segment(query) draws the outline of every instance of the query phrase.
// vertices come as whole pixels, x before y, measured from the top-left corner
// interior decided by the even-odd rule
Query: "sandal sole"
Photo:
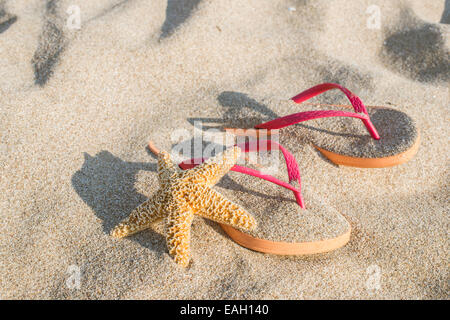
[[[332,152],[324,149],[317,146],[313,145],[319,152],[334,164],[354,167],[367,168],[381,168],[390,167],[402,164],[412,159],[417,152],[419,148],[420,142],[420,133],[418,133],[416,140],[410,149],[396,155],[387,157],[377,158],[361,158],[348,156]]]
[[[351,233],[351,227],[343,234],[337,237],[318,241],[306,242],[297,242],[293,243],[287,242],[277,242],[269,240],[257,238],[224,224],[220,224],[225,233],[234,241],[240,245],[251,250],[269,254],[282,255],[307,255],[323,253],[333,251],[342,247],[349,242]]]

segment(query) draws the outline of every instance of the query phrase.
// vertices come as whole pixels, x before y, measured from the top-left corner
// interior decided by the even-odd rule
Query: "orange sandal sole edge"
[[[420,131],[419,131],[415,142],[409,149],[396,155],[379,158],[361,158],[348,156],[332,152],[312,144],[311,145],[321,153],[325,157],[334,164],[362,168],[381,168],[390,167],[402,164],[412,159],[419,149],[420,143]],[[254,132],[258,129],[247,129],[247,130],[232,128],[225,128],[225,131],[235,135],[246,135],[255,137],[259,134]],[[278,130],[270,130],[274,132]]]
[[[418,133],[416,140],[412,146],[407,150],[403,152],[393,156],[384,157],[380,158],[361,158],[348,156],[332,152],[319,147],[314,145],[312,146],[315,148],[325,157],[333,163],[337,165],[342,165],[354,167],[365,168],[380,168],[391,167],[402,164],[412,159],[417,152],[419,148],[420,142],[420,133]]]
[[[309,255],[329,252],[341,248],[349,242],[351,233],[351,228],[349,223],[349,229],[343,234],[337,237],[318,241],[292,243],[288,242],[280,242],[257,238],[224,224],[220,224],[225,233],[235,242],[244,247],[259,252],[280,255]]]

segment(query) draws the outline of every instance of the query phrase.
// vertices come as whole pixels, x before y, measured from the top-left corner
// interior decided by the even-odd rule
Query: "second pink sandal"
[[[278,114],[287,114],[298,108],[298,104],[327,91],[333,89],[338,89],[345,94],[351,105],[332,105],[305,103],[301,105],[301,112],[288,115],[263,123],[255,125],[254,129],[264,129],[268,130],[283,129],[280,136],[289,139],[294,138],[311,143],[316,148],[327,158],[335,164],[367,168],[378,168],[398,165],[411,159],[417,152],[420,142],[419,132],[413,120],[405,113],[388,107],[372,106],[365,106],[360,98],[347,89],[337,84],[331,83],[324,83],[311,88],[287,100],[281,101],[263,101],[267,106]],[[228,132],[239,134],[243,129],[227,128]],[[329,108],[334,106],[335,110]]]
[[[280,150],[280,167],[275,175],[262,174],[258,167],[233,165],[228,173],[214,188],[218,192],[234,202],[240,207],[247,209],[256,222],[255,227],[250,229],[236,227],[217,219],[225,232],[237,243],[247,248],[260,252],[283,255],[301,255],[322,253],[332,251],[343,246],[349,241],[351,230],[350,224],[343,215],[338,212],[323,199],[315,194],[313,190],[302,190],[298,165],[293,155],[279,144],[273,141],[260,141],[256,145],[247,143],[236,145],[243,153]],[[205,163],[206,159],[192,159],[180,163],[179,167],[184,170],[191,170],[201,163]],[[151,142],[149,146],[151,151],[158,155],[158,151]],[[287,177],[289,182],[282,181]],[[228,149],[225,154],[233,149]]]

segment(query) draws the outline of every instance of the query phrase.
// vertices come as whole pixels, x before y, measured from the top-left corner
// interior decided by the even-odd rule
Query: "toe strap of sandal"
[[[257,129],[278,129],[301,122],[320,118],[331,117],[352,117],[361,119],[370,134],[375,140],[379,140],[380,137],[375,127],[371,121],[366,108],[361,99],[346,88],[338,84],[332,83],[323,83],[306,90],[291,98],[294,102],[299,103],[303,102],[322,93],[332,89],[338,89],[346,95],[352,105],[355,112],[351,112],[336,110],[327,110],[307,111],[294,114],[283,117],[254,126]]]
[[[291,153],[277,142],[269,140],[258,140],[258,143],[248,143],[238,144],[237,146],[241,148],[244,152],[265,151],[276,149],[280,150],[284,157],[289,179],[289,184],[272,176],[263,174],[259,171],[247,167],[243,167],[235,165],[231,170],[254,176],[271,182],[293,191],[295,197],[297,202],[301,208],[305,208],[304,200],[301,194],[301,182],[300,173],[296,159]],[[298,184],[298,189],[291,185],[296,183]],[[233,170],[235,166],[237,170]]]
[[[296,201],[301,208],[305,208],[304,200],[301,194],[301,184],[300,173],[296,159],[292,154],[277,142],[269,140],[258,140],[258,143],[252,143],[248,142],[235,145],[240,147],[243,152],[267,151],[274,150],[280,150],[284,157],[287,168],[289,180],[289,183],[278,179],[270,175],[264,174],[257,170],[243,166],[235,165],[231,168],[231,171],[239,172],[248,175],[257,177],[291,190],[294,194]],[[203,158],[201,159],[192,159],[186,160],[180,163],[179,166],[182,170],[190,169],[207,160],[207,158]],[[297,188],[292,185],[297,183],[298,184]]]

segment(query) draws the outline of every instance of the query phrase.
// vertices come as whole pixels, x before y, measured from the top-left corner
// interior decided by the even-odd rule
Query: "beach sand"
[[[312,299],[316,298],[371,299],[449,299],[449,133],[450,29],[446,1],[336,0],[283,0],[265,1],[177,0],[159,1],[131,0],[71,0],[51,1],[0,1],[0,299]],[[393,168],[367,169],[334,166],[302,141],[294,139],[286,144],[299,162],[304,187],[349,219],[352,227],[351,240],[345,247],[327,254],[305,257],[274,256],[251,251],[233,242],[216,223],[196,217],[192,227],[192,263],[188,269],[179,268],[167,254],[163,224],[120,241],[108,235],[112,228],[157,189],[156,160],[145,146],[150,139],[167,151],[175,144],[174,133],[182,133],[182,140],[189,145],[194,135],[194,120],[222,130],[231,114],[230,99],[248,99],[248,107],[238,111],[248,118],[273,119],[279,112],[250,97],[285,99],[321,82],[337,82],[359,95],[367,105],[385,105],[407,113],[420,129],[421,145],[417,154],[410,162]],[[313,100],[322,103],[347,103],[343,95],[333,91]],[[80,7],[81,26],[75,29],[77,19],[66,22],[75,9],[71,5]]]

